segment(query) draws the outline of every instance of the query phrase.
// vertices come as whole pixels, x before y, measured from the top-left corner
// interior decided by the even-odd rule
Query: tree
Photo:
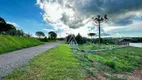
[[[11,24],[6,24],[6,29],[5,27],[6,30],[4,31],[12,30],[16,30],[15,26],[14,26]]]
[[[24,32],[21,30],[16,30],[16,36],[24,36]]]
[[[12,29],[17,29],[11,24],[7,24],[5,20],[4,19],[0,17],[0,33],[5,32]]]
[[[78,34],[75,38],[78,44],[84,44],[86,41],[85,37],[84,39],[78,32]]]
[[[90,33],[87,35],[91,36],[91,40],[92,38],[92,37],[96,35],[95,33]]]
[[[101,26],[100,25],[108,20],[107,15],[104,15],[104,17],[101,17],[99,14],[95,19],[94,17],[92,18],[94,22],[98,25],[99,29],[99,44],[101,44]]]
[[[55,32],[51,31],[47,34],[49,35],[49,39],[56,39],[57,38],[57,34]]]
[[[28,33],[27,33],[22,34],[26,37],[32,37],[32,34]]]
[[[2,18],[0,16],[0,34],[8,35],[17,36],[29,36],[29,37],[31,36],[25,33],[21,30],[16,29],[14,25],[6,23],[6,21]]]
[[[16,30],[11,29],[11,30],[6,31],[6,33],[7,35],[16,36]]]
[[[87,35],[91,36],[92,41],[90,41],[94,43],[93,38],[94,35],[95,37],[96,33],[90,33]]]
[[[6,24],[6,21],[2,18],[0,16],[0,24]]]
[[[7,35],[16,36],[24,36],[25,33],[21,30],[11,29],[7,31],[6,32]]]
[[[4,33],[3,32],[5,33],[10,30],[14,30],[12,31],[16,30],[15,26],[14,26],[11,24],[7,24],[5,20],[4,19],[0,17],[0,33]]]
[[[36,32],[36,36],[38,36],[40,38],[45,36],[45,34],[43,32],[39,31]]]

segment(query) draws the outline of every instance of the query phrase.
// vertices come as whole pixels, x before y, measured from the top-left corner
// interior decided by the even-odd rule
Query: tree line
[[[14,25],[7,23],[4,19],[0,17],[0,34],[6,35],[17,36],[25,36],[30,37],[31,35],[26,33],[22,30],[16,29],[16,27]]]
[[[45,35],[44,32],[40,31],[38,31],[34,34],[38,37],[39,40],[45,42],[52,41],[56,41],[57,37],[57,34],[53,31],[48,32],[48,39]]]
[[[125,37],[119,38],[108,37],[104,38],[101,38],[100,40],[102,44],[119,44],[121,42],[131,42],[138,43],[142,43],[142,37]],[[72,34],[71,34],[66,37],[66,42],[69,43],[70,37],[73,36],[76,40],[78,44],[92,43],[90,44],[95,43],[97,43],[95,44],[99,43],[99,38],[93,38],[94,35],[95,37],[95,33],[89,33],[88,36],[92,37],[90,38],[83,37],[79,34],[76,36]]]

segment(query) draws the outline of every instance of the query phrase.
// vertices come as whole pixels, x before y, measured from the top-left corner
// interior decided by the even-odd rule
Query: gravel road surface
[[[50,43],[46,43],[43,45],[33,47],[24,49],[11,52],[1,55],[0,56],[0,80],[2,80],[2,79],[1,77],[6,74],[10,72],[15,68],[19,66],[21,66],[29,61],[29,59],[31,59],[35,56],[36,56],[41,53],[47,51],[47,50],[52,48],[59,44],[59,42],[54,42]]]

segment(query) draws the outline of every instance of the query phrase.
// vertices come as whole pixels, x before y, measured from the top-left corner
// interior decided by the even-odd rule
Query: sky
[[[58,35],[58,37],[64,37],[68,35],[69,34],[73,34],[77,35],[79,32],[83,37],[88,37],[88,33],[96,33],[98,37],[98,24],[93,21],[92,17],[96,18],[99,14],[102,18],[105,14],[108,16],[108,20],[104,21],[101,25],[101,36],[106,37],[142,37],[142,0],[0,0],[0,17],[4,18],[5,19],[7,23],[13,24],[17,29],[22,29],[24,32],[32,34],[34,37],[36,31],[42,31],[47,35],[49,31],[55,31]]]

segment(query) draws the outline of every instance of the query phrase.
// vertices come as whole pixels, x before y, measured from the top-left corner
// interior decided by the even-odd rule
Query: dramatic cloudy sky
[[[58,33],[59,37],[62,37],[67,35],[68,34],[76,34],[80,33],[82,36],[86,36],[87,37],[88,32],[94,32],[98,34],[98,29],[97,24],[96,24],[92,21],[92,17],[97,17],[97,15],[99,15],[103,16],[106,14],[108,15],[108,19],[107,22],[103,23],[101,26],[101,32],[102,36],[111,36],[115,37],[132,36],[142,36],[142,0],[19,0],[0,0],[0,16],[6,19],[6,21],[16,26],[18,27],[16,28],[22,29],[27,32],[33,34],[37,31],[42,31],[46,33],[50,31],[54,31]]]

